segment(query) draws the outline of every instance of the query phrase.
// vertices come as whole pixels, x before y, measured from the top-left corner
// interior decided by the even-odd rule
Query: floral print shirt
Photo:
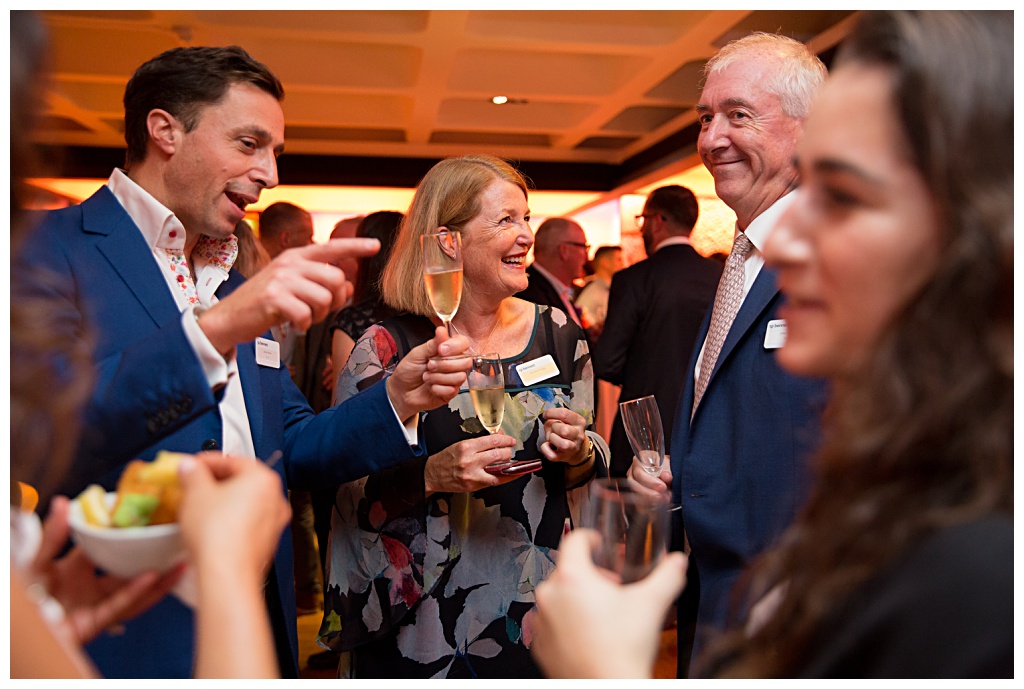
[[[542,469],[510,482],[471,493],[438,493],[424,499],[423,457],[339,487],[332,516],[325,613],[318,641],[339,651],[354,651],[342,664],[341,675],[361,677],[540,677],[530,654],[535,588],[555,567],[553,555],[566,528],[578,522],[589,484],[566,490],[564,465],[544,460]],[[507,398],[501,431],[518,439],[515,460],[542,458],[539,448],[545,440],[542,412],[561,405],[582,414],[592,430],[594,411],[594,380],[588,345],[582,330],[560,311],[536,306],[533,339],[521,353],[504,361]],[[397,346],[385,323],[373,326],[360,338],[339,381],[344,400],[380,379],[396,363]],[[454,443],[486,433],[477,418],[467,390],[463,389],[448,405],[424,414],[420,424],[429,455]],[[560,371],[556,376],[527,387],[518,376],[516,366],[550,353]]]

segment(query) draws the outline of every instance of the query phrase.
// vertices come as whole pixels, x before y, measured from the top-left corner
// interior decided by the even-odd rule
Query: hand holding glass
[[[425,288],[432,307],[451,336],[451,322],[459,307],[462,292],[463,268],[461,249],[461,239],[459,231],[443,229],[435,233],[428,233],[421,236],[421,245]]]
[[[480,423],[491,434],[499,432],[504,414],[505,399],[504,378],[500,356],[495,352],[473,357],[473,367],[467,376],[470,395]],[[484,467],[486,472],[496,475],[515,475],[529,473],[540,469],[543,463],[538,459],[497,462]]]
[[[660,412],[655,397],[652,395],[620,403],[620,415],[631,447],[645,472],[654,476],[660,475],[665,461],[665,445]]]
[[[472,402],[481,425],[491,434],[497,433],[503,421],[505,396],[503,373],[500,357],[495,352],[473,357],[473,366],[468,375],[468,385]]]
[[[671,527],[669,516],[670,504],[665,500],[634,492],[625,479],[596,479],[591,488],[590,509],[583,522],[583,526],[596,530],[601,540],[592,553],[595,565],[609,571],[620,583],[627,584],[643,578],[652,571],[667,550]]]

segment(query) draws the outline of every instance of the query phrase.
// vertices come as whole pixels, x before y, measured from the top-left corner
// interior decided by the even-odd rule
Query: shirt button
[[[217,441],[213,439],[206,439],[202,444],[201,448],[205,451],[213,451],[218,449],[219,445]]]

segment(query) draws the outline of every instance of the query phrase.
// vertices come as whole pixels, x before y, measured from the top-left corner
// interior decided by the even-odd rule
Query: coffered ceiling
[[[361,11],[258,11],[83,10],[41,12],[51,31],[53,84],[38,142],[63,148],[67,176],[104,178],[123,158],[121,97],[127,80],[138,65],[166,49],[187,45],[241,45],[275,72],[284,82],[287,153],[280,159],[282,184],[355,184],[411,187],[436,160],[446,156],[485,152],[516,160],[540,189],[597,191],[609,195],[694,165],[695,105],[701,66],[723,44],[752,30],[779,31],[806,42],[825,59],[849,29],[851,11],[523,11],[427,10]],[[508,104],[493,105],[493,96],[506,96]]]

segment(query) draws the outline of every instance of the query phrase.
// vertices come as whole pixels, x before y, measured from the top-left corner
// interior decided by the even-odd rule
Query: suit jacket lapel
[[[165,280],[152,255],[152,250],[131,218],[105,185],[82,204],[83,231],[106,236],[97,243],[97,247],[124,282],[126,286],[139,301],[153,320],[154,325],[165,323],[179,313],[176,302],[167,288]]]

